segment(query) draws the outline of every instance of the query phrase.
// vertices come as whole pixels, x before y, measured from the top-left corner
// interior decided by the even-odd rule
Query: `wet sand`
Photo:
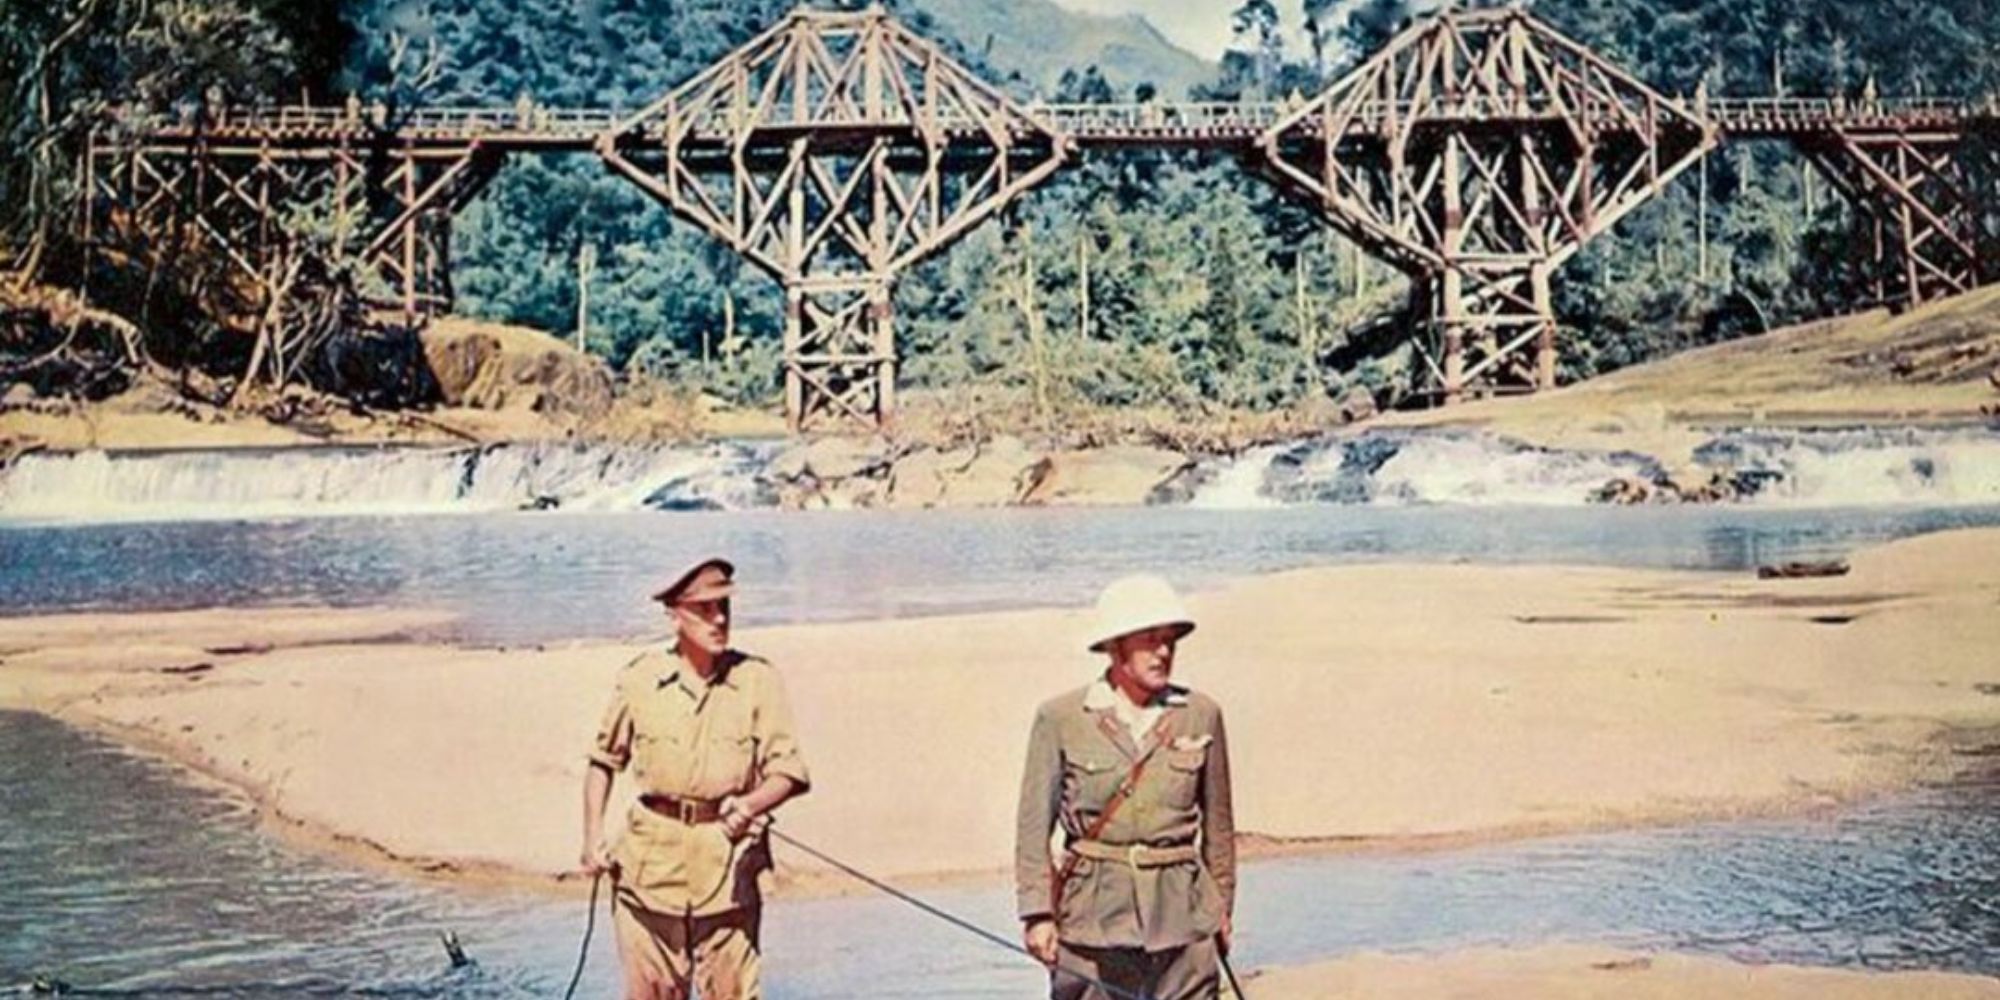
[[[1687,997],[1727,997],[1742,1000],[1875,1000],[1879,998],[1925,997],[1929,1000],[1983,1000],[2000,997],[2000,979],[1933,972],[1882,973],[1773,965],[1754,965],[1675,954],[1640,954],[1587,946],[1553,945],[1526,950],[1475,950],[1428,956],[1366,954],[1315,965],[1271,971],[1244,983],[1245,991],[1261,1000],[1318,1000],[1329,997],[1365,997],[1375,1000],[1639,1000]]]
[[[1749,576],[1598,568],[1365,565],[1254,577],[1192,599],[1202,628],[1184,645],[1179,677],[1222,701],[1231,730],[1240,826],[1253,850],[1409,848],[1523,835],[1821,808],[1950,770],[1950,732],[2000,723],[2000,530],[1932,535],[1863,552],[1846,578],[1758,581]],[[0,618],[0,705],[37,709],[151,749],[247,790],[284,827],[419,871],[543,880],[569,869],[579,844],[577,803],[587,745],[614,674],[641,646],[600,644],[476,650],[403,641],[436,620],[422,613],[290,610]],[[1008,863],[1019,764],[1035,704],[1099,669],[1080,641],[1081,611],[1042,611],[762,629],[738,637],[784,669],[815,778],[815,791],[782,814],[790,833],[869,870],[904,879],[997,873]],[[780,875],[796,884],[802,872],[786,854]]]

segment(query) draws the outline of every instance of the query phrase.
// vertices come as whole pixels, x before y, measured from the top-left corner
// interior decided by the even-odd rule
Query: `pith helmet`
[[[697,564],[652,595],[652,599],[670,606],[684,602],[724,600],[732,596],[734,589],[733,577],[735,569],[732,563],[719,557],[712,557]]]
[[[1195,630],[1195,625],[1180,598],[1171,585],[1161,577],[1150,574],[1135,574],[1118,579],[1107,585],[1097,600],[1089,633],[1090,649],[1097,652],[1106,651],[1113,640],[1126,635],[1158,627],[1169,626],[1175,629],[1175,639],[1183,637]]]

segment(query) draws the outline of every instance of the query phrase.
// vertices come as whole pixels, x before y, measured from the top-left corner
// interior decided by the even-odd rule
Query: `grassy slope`
[[[997,69],[1016,72],[1046,90],[1052,90],[1065,69],[1097,65],[1112,85],[1126,90],[1139,82],[1153,82],[1164,97],[1179,98],[1192,85],[1212,80],[1216,67],[1175,46],[1140,16],[1109,17],[1069,11],[1048,0],[918,0],[918,6],[936,18],[937,22],[975,52],[983,52]]]
[[[1684,447],[1705,437],[1697,428],[1747,424],[1807,426],[1967,421],[1982,417],[1982,408],[2000,406],[2000,396],[1988,376],[2000,368],[2000,285],[1935,303],[1899,316],[1878,311],[1802,325],[1688,352],[1538,396],[1479,402],[1451,409],[1392,415],[1378,425],[1474,424],[1541,443],[1574,447],[1634,448],[1673,461],[1685,456]]]

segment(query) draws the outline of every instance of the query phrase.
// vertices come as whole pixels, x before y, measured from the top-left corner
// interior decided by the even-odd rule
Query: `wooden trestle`
[[[855,13],[800,10],[636,114],[535,108],[386,110],[379,107],[205,111],[190,120],[111,123],[92,140],[85,237],[163,253],[194,244],[216,249],[268,297],[300,253],[352,270],[368,301],[412,324],[450,307],[450,221],[512,153],[592,151],[651,196],[770,273],[787,295],[784,351],[786,411],[795,430],[833,422],[886,423],[895,413],[894,283],[900,275],[1055,173],[1081,148],[1179,147],[1239,152],[1359,245],[1410,274],[1429,322],[1412,334],[1438,396],[1553,387],[1561,345],[1551,303],[1551,277],[1563,263],[1727,139],[1788,139],[1876,222],[1877,241],[1860,249],[1880,300],[1914,302],[1969,289],[1992,276],[1980,195],[1963,162],[1970,139],[1999,132],[1994,101],[1669,98],[1517,8],[1449,12],[1416,24],[1310,102],[1028,106],[1011,100],[877,8]]]

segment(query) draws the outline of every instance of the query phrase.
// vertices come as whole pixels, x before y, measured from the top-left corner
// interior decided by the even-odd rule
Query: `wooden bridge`
[[[388,108],[351,99],[339,108],[202,109],[181,117],[136,116],[110,123],[92,140],[85,239],[157,247],[191,239],[224,252],[265,295],[279,295],[281,273],[301,254],[333,255],[371,276],[375,303],[415,323],[450,306],[450,222],[512,154],[586,152],[773,275],[787,294],[784,358],[787,412],[795,429],[847,418],[876,424],[893,417],[896,357],[890,297],[896,278],[1090,150],[1175,148],[1233,151],[1356,243],[1408,273],[1432,320],[1411,334],[1441,396],[1553,386],[1557,349],[1549,280],[1561,264],[1727,140],[1790,141],[1876,224],[1875,245],[1858,249],[1882,299],[1914,303],[1991,280],[1991,247],[1967,161],[1976,138],[2000,135],[2000,105],[1938,98],[1718,98],[1663,95],[1518,8],[1449,12],[1412,27],[1316,97],[1282,102],[1047,104],[1015,102],[878,9],[855,13],[801,10],[644,109]]]

